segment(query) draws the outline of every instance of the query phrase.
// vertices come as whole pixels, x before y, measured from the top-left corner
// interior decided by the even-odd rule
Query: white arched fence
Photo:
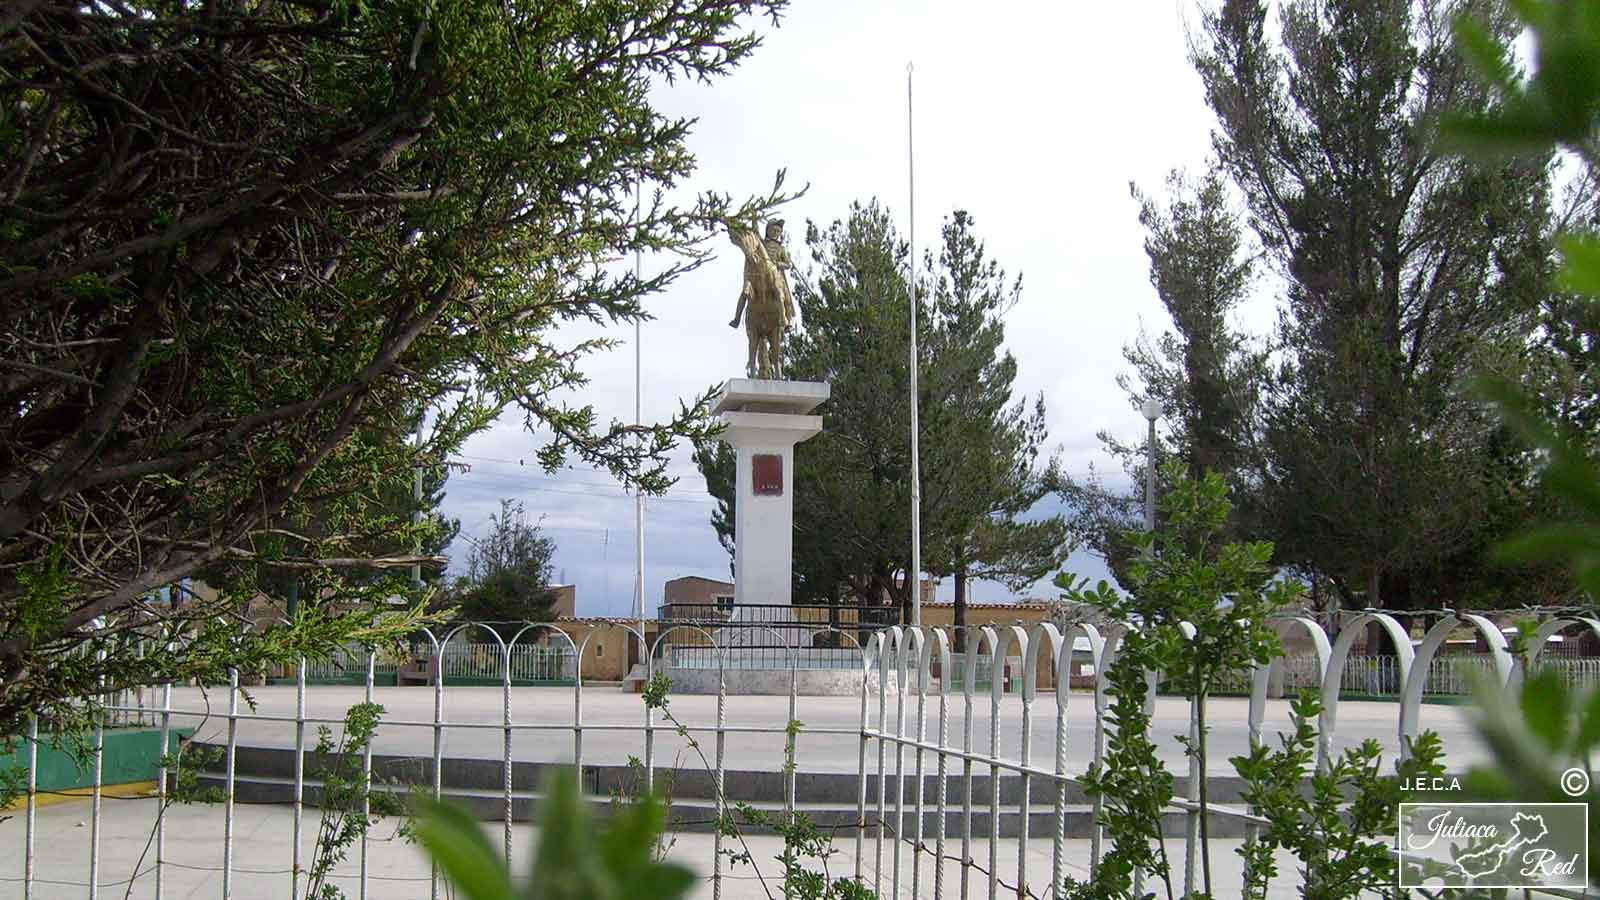
[[[666,621],[642,627],[616,622],[597,624],[579,639],[550,624],[528,624],[511,634],[473,622],[422,635],[432,663],[431,717],[385,718],[383,729],[420,729],[432,736],[427,790],[444,797],[447,734],[464,731],[497,733],[503,851],[509,860],[517,802],[533,796],[513,783],[520,737],[546,746],[566,733],[580,781],[586,769],[585,736],[594,731],[608,745],[624,741],[638,747],[647,791],[667,765],[657,750],[663,729],[710,736],[709,768],[718,820],[742,797],[727,795],[726,747],[729,734],[781,736],[784,750],[782,809],[786,817],[808,798],[797,795],[797,772],[808,772],[801,748],[806,741],[854,741],[856,797],[847,871],[881,896],[1054,896],[1069,873],[1069,796],[1082,772],[1069,759],[1103,762],[1106,753],[1107,673],[1127,628],[1084,623],[968,627],[962,653],[951,629],[888,625],[858,643],[854,629],[806,628],[811,643],[825,633],[836,646],[848,640],[860,654],[859,722],[853,727],[791,728],[766,722],[728,722],[729,637],[693,623]],[[592,640],[605,628],[625,631],[650,679],[662,663],[664,642],[676,632],[695,633],[718,661],[714,720],[664,725],[658,711],[640,703],[635,724],[585,721],[584,698],[599,688],[575,678],[570,686],[523,688],[512,684],[516,649],[538,640],[554,641],[579,661]],[[1404,755],[1422,728],[1421,713],[1429,670],[1453,631],[1473,628],[1488,646],[1487,669],[1501,685],[1525,677],[1498,627],[1484,615],[1444,612],[1417,644],[1392,615],[1370,611],[1355,616],[1333,637],[1307,616],[1283,619],[1285,635],[1306,634],[1323,705],[1317,765],[1328,766],[1338,733],[1345,667],[1356,637],[1370,625],[1392,642],[1401,691],[1393,708],[1395,747]],[[301,849],[308,780],[304,764],[307,728],[340,724],[340,719],[307,715],[308,662],[301,659],[295,675],[293,715],[241,710],[238,690],[229,690],[221,777],[224,787],[218,855],[224,897],[233,895],[235,792],[240,723],[277,723],[293,740],[292,857],[283,861],[285,895],[297,896],[307,864]],[[500,657],[500,721],[451,720],[451,675],[440,662],[465,642],[488,646]],[[173,706],[173,684],[121,694],[106,714],[156,722],[165,748],[176,721],[202,712]],[[37,742],[27,743],[29,783],[20,860],[23,897],[43,897],[36,874]],[[1270,688],[1283,657],[1246,672],[1248,740],[1265,742]],[[1171,803],[1185,818],[1185,893],[1194,886],[1199,833],[1198,764],[1190,762],[1187,793]],[[770,629],[790,671],[788,696],[742,701],[785,705],[789,723],[801,718],[796,673],[801,665],[800,631]],[[518,717],[518,691],[570,691],[570,723]],[[95,779],[84,895],[95,899],[104,885],[99,865],[101,783]],[[1556,633],[1578,627],[1600,636],[1600,619],[1558,618],[1541,623],[1526,648],[1533,665]],[[167,896],[164,822],[153,823],[153,865],[143,874],[156,898]],[[369,839],[362,839],[351,880],[353,897],[375,897]],[[1250,833],[1264,822],[1243,807],[1216,802],[1210,812]],[[721,899],[726,878],[720,829],[713,838],[712,896]],[[1093,689],[1079,692],[1063,689],[1079,661],[1093,666]],[[999,676],[980,689],[980,672],[1002,673],[1007,660],[1022,661],[1014,690]],[[377,652],[366,651],[363,697],[373,699]],[[1050,842],[1048,888],[1029,852]],[[1104,849],[1096,826],[1085,836],[1091,867]],[[1090,709],[1092,725],[1069,727],[1068,710]],[[1036,758],[1035,730],[1053,736],[1048,757]],[[1054,824],[1043,834],[1031,834],[1036,811]],[[436,873],[427,880],[430,898],[443,895]],[[1157,678],[1152,672],[1147,706],[1156,703]],[[1192,734],[1201,711],[1187,700]],[[362,759],[363,773],[372,773],[373,748]],[[78,852],[75,847],[50,847],[49,854]],[[986,822],[987,834],[974,834],[974,822]],[[157,790],[167,791],[164,769]],[[47,895],[63,895],[54,882]]]

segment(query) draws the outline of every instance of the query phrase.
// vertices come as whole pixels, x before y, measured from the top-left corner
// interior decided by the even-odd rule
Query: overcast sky
[[[787,168],[791,187],[810,183],[809,193],[784,209],[792,255],[805,261],[804,221],[826,223],[846,215],[850,202],[878,197],[890,208],[903,235],[907,226],[906,65],[915,63],[916,241],[920,252],[936,240],[941,219],[957,208],[970,211],[991,256],[1023,279],[1022,302],[1007,316],[1007,345],[1019,362],[1018,391],[1045,395],[1051,437],[1070,473],[1117,468],[1099,451],[1098,429],[1134,438],[1144,425],[1115,383],[1123,348],[1145,327],[1166,330],[1169,321],[1150,287],[1130,181],[1155,194],[1172,167],[1198,170],[1206,159],[1213,120],[1187,56],[1185,32],[1196,16],[1193,3],[1140,0],[1116,4],[1012,3],[977,11],[970,2],[810,2],[796,3],[777,31],[761,21],[765,44],[735,73],[710,85],[659,86],[653,98],[663,112],[699,119],[688,143],[700,164],[688,190],[753,195],[769,189],[776,169]],[[443,511],[462,520],[464,536],[482,532],[500,497],[520,498],[557,543],[557,578],[576,584],[580,615],[625,615],[631,610],[634,587],[634,503],[607,475],[589,470],[545,474],[532,463],[540,439],[511,416],[469,442],[460,456],[473,470],[450,477]],[[719,241],[717,258],[647,302],[654,319],[642,328],[644,419],[663,420],[684,400],[744,371],[744,336],[728,327],[743,266],[737,250]],[[728,579],[728,560],[708,522],[714,504],[683,447],[672,468],[681,480],[667,496],[649,500],[646,521],[646,605],[658,603],[664,581],[686,574]],[[634,416],[634,352],[632,327],[608,332],[626,342],[585,365],[592,382],[580,399],[594,405],[602,421]],[[1079,553],[1068,568],[1097,578],[1106,570],[1094,558]],[[1003,587],[981,584],[973,600],[1007,600]],[[1258,303],[1241,311],[1248,321],[1263,323],[1271,312]],[[559,336],[576,341],[595,331],[570,327]],[[1042,583],[1032,596],[1054,594]]]

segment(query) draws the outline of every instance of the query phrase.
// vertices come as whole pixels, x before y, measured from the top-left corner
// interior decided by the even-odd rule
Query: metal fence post
[[[302,846],[305,772],[304,764],[306,715],[306,681],[307,663],[305,657],[301,656],[296,667],[296,699],[293,802],[291,895],[289,900],[298,900],[300,893],[299,883],[303,868],[303,850]]]
[[[232,900],[233,829],[235,806],[235,765],[237,745],[239,678],[237,669],[229,669],[229,695],[227,721],[227,740],[225,762],[224,833],[222,886],[223,900]]]
[[[27,786],[25,815],[24,866],[24,900],[33,900],[36,858],[35,852],[37,795],[38,748],[39,733],[37,716],[29,716],[27,744]]]

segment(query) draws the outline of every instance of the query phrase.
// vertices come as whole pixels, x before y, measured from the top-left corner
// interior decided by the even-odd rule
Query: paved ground
[[[811,772],[855,772],[858,766],[860,698],[801,697],[796,715],[805,725],[798,742],[798,768]],[[573,689],[521,686],[512,690],[512,722],[537,728],[515,731],[512,754],[516,760],[560,762],[573,761]],[[588,686],[582,691],[585,763],[621,764],[630,756],[643,756],[643,705],[640,697],[609,686]],[[761,727],[770,733],[730,733],[727,737],[727,767],[732,770],[774,770],[782,763],[783,728],[789,717],[786,697],[733,696],[726,699],[726,721],[730,727]],[[386,717],[375,743],[376,753],[427,758],[432,752],[433,691],[427,688],[376,688],[375,699],[386,707]],[[1391,757],[1398,748],[1398,703],[1347,701],[1339,706],[1335,746],[1341,748],[1376,738]],[[1233,774],[1230,758],[1248,751],[1247,704],[1243,698],[1215,698],[1208,707],[1210,773]],[[1485,757],[1461,707],[1423,704],[1421,725],[1441,733],[1451,770],[1460,770]],[[503,715],[503,692],[497,687],[449,687],[444,698],[444,718],[448,723],[499,725]],[[1188,730],[1188,703],[1180,698],[1161,697],[1156,702],[1154,728],[1168,765],[1181,775],[1186,765],[1181,747],[1171,738]],[[1069,771],[1081,771],[1091,759],[1094,717],[1090,694],[1069,694],[1067,720]],[[445,756],[500,759],[504,733],[498,728],[453,727],[444,730]],[[1055,696],[1040,694],[1033,707],[1032,761],[1049,766],[1055,755]],[[307,716],[335,718],[363,698],[362,688],[325,686],[308,691]],[[281,721],[241,720],[238,738],[248,746],[293,747],[293,727]],[[716,723],[715,697],[682,695],[671,698],[671,711],[691,727]],[[1020,750],[1021,702],[1008,696],[1000,709],[1001,756],[1016,759]],[[260,715],[294,716],[295,696],[292,687],[249,688]],[[210,692],[211,717],[200,728],[201,739],[220,740],[225,736],[226,691]],[[990,730],[989,700],[980,696],[973,717],[973,748],[986,752]],[[1288,703],[1270,700],[1264,727],[1268,737],[1289,730]],[[664,766],[685,749],[682,739],[665,728],[657,732],[658,759]],[[208,701],[197,689],[174,691],[174,709],[202,711]],[[964,721],[963,701],[951,702],[948,743],[961,747]],[[930,740],[937,736],[936,704],[929,702],[928,729]],[[907,731],[915,731],[915,697],[906,701]],[[894,729],[898,698],[891,696],[888,706],[889,731]],[[200,716],[174,717],[175,724],[197,724]],[[873,698],[870,717],[877,723],[877,700]],[[308,742],[315,742],[315,728],[308,728]],[[700,735],[710,751],[709,735]]]
[[[235,900],[264,900],[288,897],[292,856],[290,811],[282,806],[243,806],[237,808],[234,831],[236,853],[232,895]],[[176,900],[221,897],[222,815],[219,807],[199,805],[171,807],[167,823],[168,865],[163,868],[164,896]],[[37,896],[49,899],[88,896],[89,808],[87,801],[74,801],[42,808],[38,814]],[[104,802],[99,880],[101,897],[153,898],[152,858],[145,858],[140,876],[128,885],[150,838],[156,807],[153,800],[108,800]],[[392,826],[379,825],[368,848],[369,900],[412,900],[429,896],[429,867],[425,856],[415,847],[391,838]],[[23,819],[16,817],[0,823],[0,900],[22,898]],[[892,892],[894,846],[885,844],[881,897],[932,897],[932,864],[925,855],[919,888],[911,883],[911,850],[902,850],[900,891]],[[1214,840],[1212,856],[1215,896],[1237,895],[1241,871],[1234,841]],[[670,857],[709,877],[713,857],[711,836],[703,834],[677,834]],[[1051,869],[1051,842],[1036,840],[1029,844],[1027,880],[1036,894],[1047,890]],[[782,896],[775,886],[769,896],[747,866],[727,875],[722,895],[730,900]],[[750,848],[769,880],[778,868],[772,860],[781,847],[775,837],[753,837]],[[359,897],[359,850],[337,869],[334,882],[354,900]],[[525,871],[535,834],[532,828],[517,825],[513,837],[513,870]],[[999,841],[999,876],[1005,884],[1016,884],[1017,841]],[[834,874],[849,874],[854,868],[854,832],[836,841],[841,854],[829,862]],[[1087,877],[1088,841],[1067,841],[1067,862],[1076,876]],[[961,866],[950,860],[944,864],[945,896],[956,896]],[[1272,888],[1273,900],[1297,896],[1287,876]],[[970,872],[973,897],[987,896],[987,875]],[[863,857],[866,878],[873,879],[875,846],[869,837]],[[1177,875],[1181,880],[1183,841],[1168,840]],[[973,857],[987,866],[988,842],[974,842]],[[698,900],[712,897],[712,883],[707,876],[693,895]],[[1279,859],[1280,872],[1295,872],[1293,859]],[[492,840],[499,846],[499,825],[488,825]],[[945,852],[959,855],[959,841],[952,841]],[[313,841],[308,835],[304,849],[309,854]]]

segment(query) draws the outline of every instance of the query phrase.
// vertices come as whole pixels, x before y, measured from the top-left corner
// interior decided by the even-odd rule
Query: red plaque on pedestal
[[[778,454],[754,454],[752,458],[752,477],[753,493],[758,496],[781,496],[783,492],[783,457]]]

